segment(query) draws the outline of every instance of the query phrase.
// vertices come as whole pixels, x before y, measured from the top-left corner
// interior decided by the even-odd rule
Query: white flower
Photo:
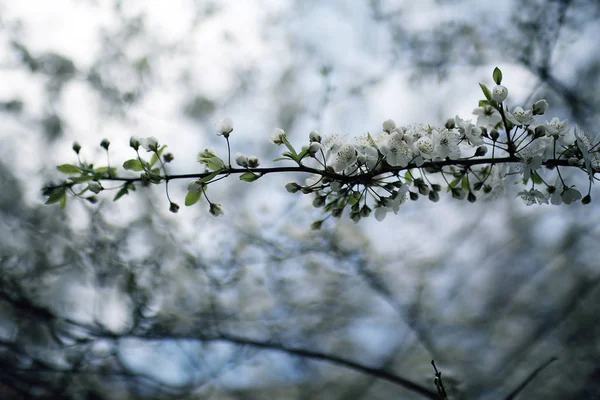
[[[284,140],[286,136],[286,134],[284,130],[279,128],[277,128],[272,131],[270,141],[276,145],[280,145],[284,143]]]
[[[223,119],[218,121],[215,125],[217,131],[217,135],[222,135],[226,137],[230,136],[229,135],[233,130],[233,123],[231,118],[227,117]]]
[[[417,140],[413,145],[413,150],[414,148],[415,153],[421,156],[425,159],[433,158],[435,149],[435,141],[431,137],[427,136],[423,136]]]
[[[513,113],[508,112],[507,115],[508,119],[516,125],[521,126],[526,126],[531,125],[534,121],[533,114],[532,110],[525,110],[519,106],[513,110]]]
[[[523,173],[523,179],[528,180],[530,176],[532,171],[539,169],[542,165],[543,161],[542,155],[546,148],[546,144],[544,140],[536,139],[530,144],[526,147],[522,149],[517,152],[517,157],[521,158],[522,162],[517,165],[518,170]]]
[[[471,123],[467,124],[463,131],[464,135],[464,136],[468,141],[470,143],[477,146],[483,143],[482,132],[481,128],[478,127]]]
[[[152,136],[147,138],[141,139],[140,143],[143,148],[147,151],[149,152],[158,150],[158,142],[156,138]]]
[[[530,189],[529,191],[522,191],[517,194],[520,196],[526,205],[529,206],[535,204],[548,204],[548,200],[544,194],[538,190],[534,189]]]
[[[375,208],[375,217],[378,221],[382,221],[385,217],[388,212],[391,211],[395,214],[398,214],[400,205],[404,203],[406,199],[406,195],[408,192],[408,185],[404,185],[401,187],[389,197],[385,198],[382,198],[380,206]]]
[[[597,151],[591,151],[592,149],[596,149],[597,145],[597,140],[591,137],[589,133],[585,131],[579,130],[575,126],[575,134],[577,147],[580,149],[590,180],[593,180],[594,176],[594,171],[600,170],[600,157]]]
[[[400,133],[394,133],[385,139],[387,140],[382,140],[378,145],[378,149],[385,158],[387,162],[390,166],[396,166],[405,167],[409,164],[413,157],[413,153],[408,144],[403,139]]]
[[[454,131],[450,131],[446,129],[442,129],[441,131],[434,130],[432,133],[433,140],[435,140],[436,158],[447,159],[445,158],[456,159],[460,158],[461,154],[459,146],[459,142],[460,138]]]
[[[545,125],[547,134],[556,138],[564,134],[567,127],[568,122],[567,118],[561,121],[556,116],[549,121],[546,121]]]
[[[387,132],[388,134],[392,132],[396,127],[396,125],[394,121],[390,119],[389,119],[383,122],[383,131]]]
[[[235,160],[238,165],[242,167],[248,167],[248,157],[243,154],[239,152],[235,154]]]
[[[493,128],[497,126],[502,120],[500,113],[494,108],[490,106],[486,106],[482,107],[477,107],[472,113],[478,117],[476,122],[477,126],[488,126]]]
[[[492,99],[497,102],[500,103],[504,101],[507,98],[508,92],[507,88],[501,85],[496,85],[492,90]]]
[[[365,166],[367,170],[372,171],[378,165],[379,157],[379,153],[376,147],[374,147],[374,143],[369,142],[367,139],[363,139],[357,144],[355,146],[357,152],[358,158],[357,160],[359,164]]]
[[[343,172],[349,174],[353,172],[356,168],[356,162],[358,158],[357,151],[355,147],[352,143],[346,143],[342,145],[333,157],[332,166],[335,172]]]

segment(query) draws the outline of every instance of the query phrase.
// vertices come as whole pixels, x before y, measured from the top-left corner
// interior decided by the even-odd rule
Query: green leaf
[[[196,203],[200,198],[202,194],[202,192],[188,192],[185,198],[185,206],[190,206]]]
[[[246,172],[242,174],[239,176],[240,180],[247,182],[252,182],[260,178],[261,176],[261,175],[250,172]]]
[[[462,177],[458,177],[451,181],[450,183],[447,191],[450,191],[451,189],[455,188],[457,184],[461,181]]]
[[[283,142],[286,146],[291,154],[292,158],[297,161],[297,158],[298,156],[294,148],[284,135],[283,138],[282,136]],[[285,156],[285,153],[284,154]]]
[[[199,157],[199,162],[206,165],[209,169],[214,170],[220,170],[225,168],[225,164],[222,159],[216,156],[212,156],[214,157]]]
[[[144,169],[142,163],[137,159],[132,159],[125,161],[123,164],[123,168],[127,170],[139,171],[143,171]]]
[[[212,172],[208,175],[198,180],[201,183],[205,183],[210,181],[215,177],[222,171],[218,170],[213,172]]]
[[[465,174],[462,179],[461,187],[466,191],[469,192],[470,190],[470,186],[467,174]]]
[[[167,146],[168,145],[163,145],[157,152],[152,154],[149,164],[151,166],[152,166],[159,160],[159,156],[160,157]]]
[[[491,103],[487,100],[480,100],[478,104],[479,107],[483,107],[491,105],[489,104]]]
[[[109,176],[116,176],[116,168],[112,167],[104,166],[105,167],[101,167],[94,169],[94,173],[97,174],[106,174]]]
[[[72,181],[78,183],[89,181],[93,179],[93,176],[89,175],[81,175],[83,176],[72,177],[68,178]]]
[[[59,205],[61,209],[64,209],[66,207],[67,199],[66,193],[63,193],[59,200]]]
[[[57,166],[57,169],[61,172],[67,174],[78,174],[82,172],[81,168],[75,165],[69,164],[65,164]]]
[[[56,203],[60,201],[62,197],[66,196],[65,188],[57,188],[51,193],[45,203],[46,204],[52,204]]]
[[[281,157],[274,159],[273,162],[281,161],[285,160],[289,160],[292,158],[288,157]]]
[[[542,179],[537,172],[533,171],[531,173],[531,177],[532,181],[536,184],[541,184],[543,183]]]
[[[118,191],[113,199],[113,201],[116,201],[125,195],[129,193],[127,186],[128,185],[125,185]]]
[[[502,80],[502,74],[501,70],[497,67],[496,66],[493,72],[493,78],[494,82],[498,85],[500,85]]]
[[[492,100],[492,98],[490,90],[483,84],[479,83],[480,86],[487,100],[491,102]]]

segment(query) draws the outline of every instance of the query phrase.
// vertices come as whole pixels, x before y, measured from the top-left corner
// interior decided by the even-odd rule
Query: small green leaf
[[[185,203],[184,201],[185,206],[190,206],[196,203],[200,198],[202,194],[202,192],[188,192],[185,198]]]
[[[216,156],[211,156],[213,157],[199,157],[199,162],[206,165],[209,169],[214,170],[220,170],[225,168],[225,164],[222,159]]]
[[[457,186],[457,184],[461,181],[462,177],[458,177],[449,183],[448,190],[446,191],[449,191]]]
[[[153,166],[159,159],[163,152],[167,146],[168,145],[163,145],[157,152],[152,154],[149,164],[151,166]]]
[[[66,193],[63,193],[59,200],[59,205],[61,209],[64,209],[66,207],[67,199]]]
[[[210,181],[215,177],[222,171],[218,170],[213,172],[212,172],[208,175],[198,180],[201,183],[205,183]]]
[[[483,107],[491,105],[489,104],[491,103],[487,100],[480,100],[478,104],[479,107]]]
[[[536,184],[542,184],[543,182],[542,178],[541,178],[537,172],[533,171],[531,173],[531,177],[532,181]]]
[[[66,195],[65,188],[57,188],[51,193],[45,203],[46,204],[53,204],[58,202],[61,201],[61,198]]]
[[[93,176],[89,175],[81,175],[83,176],[71,177],[69,178],[71,181],[79,183],[89,181],[93,179]]]
[[[105,167],[101,167],[94,169],[94,173],[97,174],[105,174],[112,177],[112,176],[116,176],[116,168],[112,167],[104,166]]]
[[[261,175],[250,172],[246,172],[242,174],[239,176],[240,180],[247,182],[252,182],[260,178],[261,176]]]
[[[297,161],[297,156],[298,156],[294,148],[284,135],[282,138],[283,142],[286,146],[291,154],[292,158]],[[285,156],[285,153],[284,154]]]
[[[280,157],[275,159],[272,161],[274,162],[286,160],[290,160],[290,157]]]
[[[81,168],[75,165],[69,164],[65,164],[57,166],[57,169],[61,172],[67,174],[77,174],[82,172]]]
[[[113,201],[116,201],[125,195],[127,195],[129,192],[126,184],[125,186],[120,189],[119,190],[116,194],[113,199]]]
[[[494,82],[498,85],[500,85],[502,80],[502,74],[501,70],[497,67],[496,66],[493,72],[493,78]]]
[[[123,164],[123,168],[127,170],[139,171],[143,171],[144,169],[140,160],[136,159],[132,159],[125,161]]]
[[[466,191],[469,192],[470,190],[470,186],[467,174],[465,174],[462,179],[461,187]]]
[[[483,84],[479,83],[480,86],[487,100],[491,102],[492,100],[492,98],[490,90]]]

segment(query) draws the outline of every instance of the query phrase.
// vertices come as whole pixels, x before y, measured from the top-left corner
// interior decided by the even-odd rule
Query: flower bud
[[[390,119],[387,120],[382,123],[383,127],[383,130],[388,133],[389,133],[396,128],[396,125],[394,121]]]
[[[481,146],[477,147],[474,157],[475,156],[479,157],[481,156],[485,156],[483,155],[487,154],[488,148],[485,146]]]
[[[145,150],[149,152],[154,151],[158,151],[158,147],[159,145],[157,139],[152,136],[141,140],[141,145]]]
[[[312,144],[314,142],[318,142],[320,143],[322,138],[321,137],[320,133],[318,131],[314,130],[315,131],[310,132],[309,136],[309,140]]]
[[[456,127],[456,123],[454,118],[450,118],[446,121],[445,126],[445,128],[449,130],[454,129]]]
[[[313,207],[318,208],[319,208],[325,205],[326,201],[326,197],[317,195],[314,199],[312,203]]]
[[[220,204],[212,203],[210,205],[209,211],[213,216],[217,217],[224,214],[223,210]]]
[[[308,153],[312,156],[314,156],[320,149],[321,151],[321,144],[318,142],[313,142],[309,145],[308,149]]]
[[[73,151],[77,154],[79,154],[81,147],[79,143],[78,142],[74,142],[72,146]]]
[[[228,139],[229,135],[233,130],[233,124],[232,119],[228,117],[218,121],[215,125],[215,127],[217,131],[217,135],[222,135]]]
[[[141,141],[140,137],[136,136],[131,136],[129,143],[132,148],[137,151],[138,150],[140,145],[141,145]]]
[[[285,131],[283,129],[277,128],[272,131],[272,132],[270,140],[273,144],[280,145],[284,143],[284,139],[286,135]]]
[[[535,127],[534,134],[534,138],[539,138],[545,136],[546,136],[546,127],[543,125],[539,125]]]
[[[532,106],[533,111],[533,115],[543,115],[547,109],[548,108],[548,104],[546,100],[545,99],[541,99],[534,103],[533,108]]]
[[[508,93],[508,92],[507,88],[501,85],[496,85],[492,90],[492,100],[493,100],[499,103],[503,102],[507,97]]]
[[[164,155],[163,154],[163,159],[165,163],[169,163],[173,161],[174,159],[174,155],[172,153],[168,153]]]
[[[243,154],[238,152],[235,156],[235,160],[238,165],[242,167],[248,167],[248,158]]]
[[[439,193],[436,191],[430,191],[428,197],[430,201],[435,202],[439,201]]]
[[[588,195],[584,196],[582,200],[581,199],[582,204],[590,204],[591,202],[591,197],[588,193]]]
[[[102,185],[98,182],[97,181],[93,181],[88,183],[88,190],[89,190],[94,193],[97,194],[101,191],[103,190],[103,189]]]
[[[170,212],[175,213],[177,213],[179,210],[179,205],[173,202],[170,203],[170,209],[169,207]]]
[[[103,138],[100,144],[102,148],[103,147],[106,150],[108,150],[110,143],[108,139],[104,138],[104,140]]]
[[[255,156],[252,156],[248,157],[248,167],[251,168],[257,168],[260,164],[259,159]]]
[[[301,186],[294,182],[291,182],[285,185],[286,190],[290,193],[294,193],[298,192],[301,188]]]
[[[499,137],[499,133],[496,129],[492,129],[489,134],[491,139],[495,142],[496,141],[497,141]]]

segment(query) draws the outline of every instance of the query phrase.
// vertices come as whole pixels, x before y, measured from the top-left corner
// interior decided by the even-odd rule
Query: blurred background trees
[[[382,120],[393,117],[399,124],[422,123],[439,124],[456,113],[467,118],[481,96],[476,82],[486,82],[494,65],[503,69],[513,107],[545,96],[551,105],[548,116],[558,115],[594,132],[599,121],[599,55],[595,48],[600,8],[596,1],[468,1],[272,2],[182,1],[175,4],[156,2],[67,0],[46,5],[33,1],[0,3],[1,76],[0,223],[0,398],[144,399],[315,398],[333,399],[426,398],[419,388],[435,393],[430,359],[435,359],[450,395],[456,399],[507,399],[534,370],[556,356],[517,396],[524,398],[600,398],[598,308],[597,205],[527,208],[515,200],[511,188],[496,202],[466,205],[446,199],[435,205],[421,200],[406,205],[399,215],[382,223],[335,221],[317,233],[306,230],[315,215],[307,201],[284,193],[283,184],[302,177],[278,176],[249,185],[232,181],[213,188],[213,196],[225,205],[226,215],[218,220],[208,215],[206,203],[171,216],[162,188],[139,191],[113,205],[108,196],[97,204],[71,202],[64,211],[41,205],[40,187],[60,177],[53,165],[74,160],[71,143],[78,140],[88,161],[107,162],[98,145],[103,137],[111,139],[111,164],[125,160],[129,135],[155,136],[175,154],[174,172],[194,172],[196,153],[209,145],[224,154],[224,147],[213,131],[213,122],[226,114],[234,118],[233,148],[258,155],[264,165],[278,155],[267,139],[272,127],[282,127],[299,143],[311,130],[356,135],[379,129]],[[171,189],[183,199],[183,185]]]

